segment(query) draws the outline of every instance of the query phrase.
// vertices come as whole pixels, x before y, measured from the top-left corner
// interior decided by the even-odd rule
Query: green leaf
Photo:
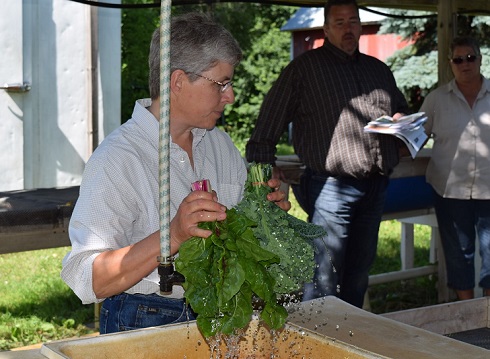
[[[245,328],[250,321],[253,313],[253,308],[251,302],[251,296],[247,295],[247,291],[244,290],[243,292],[239,292],[234,298],[233,303],[233,311],[229,315],[225,315],[221,318],[220,322],[221,326],[220,332],[227,335],[234,334],[237,328]]]
[[[208,286],[201,286],[191,285],[185,292],[185,296],[193,310],[200,315],[205,316],[211,316],[215,315],[216,308],[218,307],[218,301],[217,294],[215,288]]]
[[[247,258],[241,258],[242,266],[245,270],[245,275],[248,282],[250,286],[252,291],[259,297],[265,301],[275,301],[276,299],[274,288],[275,281],[271,275],[264,266],[261,265],[254,261]]]
[[[283,327],[286,321],[288,314],[286,310],[283,306],[279,305],[276,303],[272,303],[268,302],[265,306],[260,315],[261,319],[272,329],[279,329]]]
[[[251,242],[244,239],[244,240],[237,242],[237,247],[240,252],[246,257],[254,259],[257,262],[262,262],[266,264],[278,263],[280,260],[278,256],[272,252],[268,251],[268,250],[261,247],[258,242],[256,243]]]
[[[229,257],[226,261],[224,268],[224,275],[221,282],[217,284],[218,298],[218,302],[220,306],[230,300],[238,293],[242,285],[245,280],[245,272],[236,257]]]
[[[247,325],[253,312],[253,303],[260,299],[263,303],[261,317],[271,328],[276,329],[284,325],[287,315],[286,309],[277,303],[277,299],[281,294],[290,293],[298,290],[306,283],[312,280],[315,265],[313,247],[311,241],[312,234],[324,233],[313,225],[294,222],[287,213],[265,198],[270,188],[263,184],[270,179],[271,171],[270,165],[260,165],[252,164],[245,189],[244,199],[234,208],[228,210],[225,221],[199,224],[200,228],[210,229],[212,233],[207,239],[193,238],[183,244],[176,260],[176,269],[185,276],[185,296],[193,309],[198,314],[197,321],[200,330],[206,338],[217,333],[231,334]],[[297,232],[294,228],[300,228],[302,232]]]

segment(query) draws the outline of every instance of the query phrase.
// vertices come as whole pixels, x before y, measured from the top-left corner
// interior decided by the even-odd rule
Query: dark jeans
[[[388,177],[376,175],[366,179],[359,179],[344,177],[332,177],[320,175],[307,171],[302,178],[301,186],[303,202],[308,209],[311,222],[323,226],[327,232],[327,236],[315,240],[316,251],[315,256],[317,267],[313,283],[306,285],[303,300],[307,300],[329,295],[335,295],[347,302],[358,307],[362,307],[365,293],[368,287],[369,271],[376,255],[379,227],[383,210],[388,182]]]
[[[188,307],[183,299],[176,299],[163,297],[156,294],[145,295],[141,294],[131,294],[123,293],[109,298],[105,299],[102,306],[100,316],[100,334],[105,334],[110,333],[163,325],[194,320],[195,316],[190,307]]]
[[[479,286],[486,289],[490,289],[490,200],[464,200],[444,198],[434,192],[434,206],[446,262],[448,286],[456,290],[467,290],[475,288],[475,266],[474,262],[476,237],[478,237],[482,262],[480,274]]]

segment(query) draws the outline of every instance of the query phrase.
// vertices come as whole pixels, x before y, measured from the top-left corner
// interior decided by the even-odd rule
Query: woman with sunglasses
[[[490,81],[484,78],[480,72],[482,57],[477,41],[469,37],[458,37],[451,43],[449,60],[454,79],[430,93],[426,98],[420,110],[426,112],[428,119],[425,128],[427,134],[433,138],[432,156],[425,175],[435,192],[434,205],[447,267],[448,286],[456,291],[458,299],[462,300],[474,298],[475,276],[475,241],[479,240],[482,263],[478,285],[483,289],[483,295],[490,295]]]

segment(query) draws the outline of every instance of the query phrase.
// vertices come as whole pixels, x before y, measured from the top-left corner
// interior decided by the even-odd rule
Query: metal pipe
[[[98,7],[94,6],[90,6],[90,13],[91,42],[90,61],[91,66],[90,70],[91,96],[91,121],[92,141],[91,146],[93,151],[98,147],[99,141],[99,98],[98,75],[99,71],[98,69],[99,47],[98,22],[99,18],[98,13]]]
[[[98,131],[99,122],[98,115],[98,46],[98,8],[94,6],[91,6],[87,8],[87,25],[88,29],[87,34],[87,107],[88,111],[87,120],[88,144],[88,156],[90,156],[99,144]]]
[[[30,83],[26,82],[22,83],[6,83],[2,86],[0,86],[1,91],[2,90],[5,90],[9,92],[27,92],[31,90],[31,86]]]

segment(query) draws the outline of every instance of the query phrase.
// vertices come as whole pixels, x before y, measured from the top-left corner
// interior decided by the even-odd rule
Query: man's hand
[[[291,203],[286,199],[287,197],[285,192],[281,190],[280,191],[281,182],[279,179],[273,178],[267,182],[268,186],[274,189],[274,191],[268,194],[267,197],[268,200],[275,203],[277,205],[282,209],[286,211],[289,211],[291,207]]]

